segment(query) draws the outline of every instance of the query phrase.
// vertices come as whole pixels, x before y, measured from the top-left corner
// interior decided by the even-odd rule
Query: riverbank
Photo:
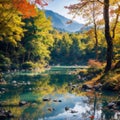
[[[101,71],[99,69],[95,70],[92,71],[94,72],[89,73],[88,71],[88,74],[94,74],[96,75],[92,77],[91,80],[85,81],[85,84],[89,85],[93,85],[92,86],[96,84],[101,83],[102,85],[102,89],[105,90],[116,91],[120,91],[120,68],[116,68],[118,69],[114,69],[108,72],[109,73],[104,73],[104,71],[99,72],[97,71]]]

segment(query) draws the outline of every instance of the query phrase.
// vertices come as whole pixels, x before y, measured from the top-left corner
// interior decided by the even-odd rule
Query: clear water
[[[93,120],[110,120],[114,115],[114,119],[119,120],[116,112],[102,109],[103,103],[105,100],[110,101],[117,99],[117,94],[108,93],[94,93],[93,91],[83,92],[80,89],[82,83],[78,80],[76,75],[59,73],[55,71],[50,74],[50,70],[49,72],[43,74],[25,73],[14,74],[14,73],[5,74],[5,78],[7,82],[8,83],[4,85],[0,85],[1,88],[5,88],[8,90],[4,93],[0,94],[0,103],[4,106],[0,109],[4,109],[11,110],[12,112],[15,116],[16,117],[11,119],[14,120],[90,120],[90,116],[94,114],[95,112],[95,119]],[[19,105],[18,105],[20,101],[27,101],[28,103],[29,104],[20,107]],[[72,89],[69,85],[70,82],[74,85],[79,85],[74,89]],[[48,101],[44,101],[43,99],[46,98],[51,100]],[[69,108],[69,110],[65,110],[65,108]]]

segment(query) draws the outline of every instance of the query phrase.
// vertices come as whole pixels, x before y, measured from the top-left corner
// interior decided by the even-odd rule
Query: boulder
[[[6,84],[6,82],[2,77],[0,80],[0,84]]]
[[[20,101],[19,104],[19,106],[23,106],[29,103],[26,101]]]
[[[114,102],[109,102],[111,103],[108,103],[107,107],[110,109],[114,108],[116,105]]]
[[[99,82],[98,84],[93,86],[93,88],[97,91],[101,90],[102,86],[101,82],[100,84]]]
[[[62,100],[58,100],[58,102],[62,102]]]
[[[58,100],[54,99],[53,102],[58,102]]]
[[[68,111],[70,109],[67,105],[65,108],[65,111]]]
[[[72,85],[71,81],[69,84],[68,82],[68,86],[72,86]]]
[[[55,108],[50,107],[52,108],[48,108],[48,112],[49,111],[51,112],[55,110]]]
[[[82,85],[82,90],[93,89],[93,86],[85,84]]]
[[[17,81],[14,80],[13,82],[12,80],[12,84],[17,84]]]
[[[7,92],[7,89],[5,88],[0,88],[0,92],[1,94]]]
[[[50,98],[43,98],[43,101],[50,101],[52,99]]]
[[[77,113],[79,111],[71,110],[71,113]]]
[[[54,99],[53,102],[62,102],[62,100],[60,100]]]

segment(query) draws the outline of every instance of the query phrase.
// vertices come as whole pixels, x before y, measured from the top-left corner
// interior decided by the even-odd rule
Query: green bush
[[[3,71],[7,71],[9,68],[10,70],[11,62],[10,58],[3,56],[5,55],[0,55],[0,70]]]
[[[11,70],[19,69],[19,65],[17,64],[11,64]]]
[[[22,69],[26,69],[31,70],[34,68],[34,62],[33,64],[30,60],[29,62],[26,62],[22,64]]]

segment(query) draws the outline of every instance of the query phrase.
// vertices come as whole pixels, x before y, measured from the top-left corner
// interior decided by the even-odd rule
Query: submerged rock
[[[62,102],[62,100],[58,100],[58,102]]]
[[[62,100],[60,100],[54,99],[53,102],[62,102]]]
[[[43,98],[43,101],[50,101],[52,99],[50,98]]]
[[[51,112],[55,110],[55,108],[50,107],[52,108],[48,108],[48,112],[49,111]]]
[[[67,105],[65,108],[65,111],[68,111],[70,109]]]
[[[58,102],[58,100],[54,99],[53,102]]]

